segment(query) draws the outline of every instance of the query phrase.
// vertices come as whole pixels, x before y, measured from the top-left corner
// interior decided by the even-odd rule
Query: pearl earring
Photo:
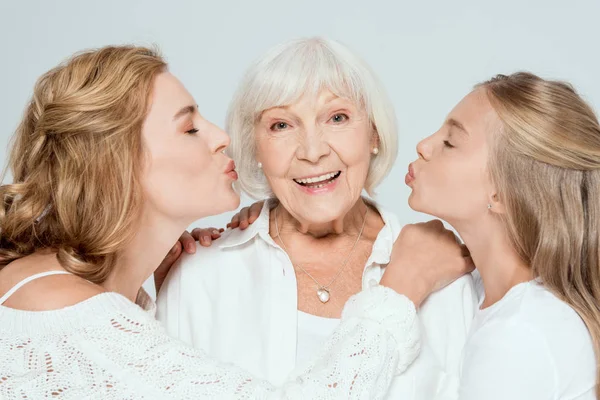
[[[488,202],[487,209],[490,210],[492,209],[492,204],[489,204]]]
[[[258,162],[257,165],[259,169],[262,169],[262,163],[260,162]]]
[[[372,149],[372,153],[373,155],[377,155],[379,153],[379,149],[376,147]]]

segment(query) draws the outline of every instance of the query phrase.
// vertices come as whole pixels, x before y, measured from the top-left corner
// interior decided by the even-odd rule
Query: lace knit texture
[[[120,399],[383,399],[394,374],[403,371],[417,356],[419,349],[418,321],[414,307],[408,299],[386,288],[378,286],[353,296],[346,305],[340,325],[309,368],[290,378],[286,384],[277,388],[264,381],[256,379],[237,367],[213,360],[205,354],[169,337],[152,314],[152,306],[145,297],[137,301],[146,304],[151,311],[146,311],[115,292],[100,294],[76,305],[55,311],[35,312],[20,311],[0,306],[0,399]]]

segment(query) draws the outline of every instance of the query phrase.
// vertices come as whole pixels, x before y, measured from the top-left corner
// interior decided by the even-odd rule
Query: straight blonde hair
[[[520,72],[509,76],[500,75],[482,84],[503,126],[492,147],[489,169],[501,199],[506,207],[505,221],[515,249],[523,260],[531,266],[534,276],[540,279],[544,286],[573,308],[586,324],[594,343],[598,373],[595,395],[600,399],[600,293],[600,125],[594,112],[569,84],[557,81],[544,80],[532,74]]]
[[[17,129],[13,140],[9,163],[13,176],[13,183],[0,186],[0,267],[43,248],[57,251],[59,261],[65,269],[95,283],[104,281],[114,266],[118,254],[134,231],[141,198],[139,171],[142,161],[141,128],[149,107],[150,96],[155,76],[166,69],[166,64],[156,51],[143,47],[117,46],[79,53],[45,74],[37,81],[32,98]]]

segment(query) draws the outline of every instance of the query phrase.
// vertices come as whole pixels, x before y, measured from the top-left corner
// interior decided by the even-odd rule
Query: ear
[[[497,214],[504,214],[506,213],[506,209],[504,204],[501,200],[497,193],[494,193],[489,196],[489,203],[487,203],[491,205],[490,211]]]
[[[380,142],[379,135],[375,126],[373,126],[372,129],[372,134],[370,143],[370,147],[371,149],[380,147]]]

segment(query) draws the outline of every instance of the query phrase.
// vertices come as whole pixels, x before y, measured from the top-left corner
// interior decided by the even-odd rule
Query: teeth
[[[338,172],[335,172],[331,173],[312,178],[300,179],[295,179],[295,181],[299,183],[306,184],[324,181],[331,179],[338,174]],[[317,187],[321,187],[324,185],[320,185]]]

